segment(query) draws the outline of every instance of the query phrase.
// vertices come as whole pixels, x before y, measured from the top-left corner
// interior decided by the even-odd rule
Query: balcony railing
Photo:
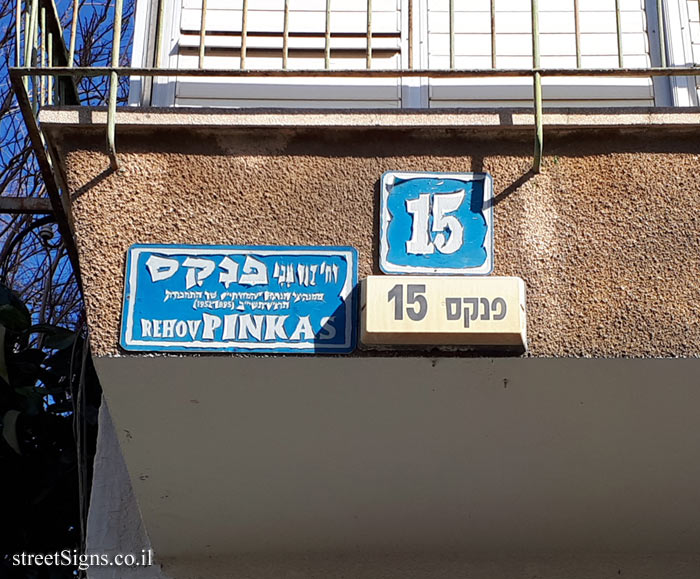
[[[42,171],[53,173],[50,155],[46,148],[37,119],[37,112],[44,105],[78,104],[76,81],[88,77],[103,77],[109,80],[107,124],[107,153],[115,170],[119,165],[115,143],[118,79],[125,77],[172,77],[285,78],[325,77],[354,78],[398,78],[425,77],[432,79],[502,77],[527,77],[532,79],[535,140],[532,170],[540,172],[543,147],[543,102],[542,81],[543,77],[632,77],[695,76],[700,74],[700,66],[666,66],[667,40],[665,31],[663,0],[656,0],[656,35],[659,59],[656,66],[625,67],[620,0],[615,0],[617,66],[605,68],[582,68],[580,12],[579,4],[586,0],[573,0],[576,67],[569,68],[547,68],[541,66],[540,43],[539,0],[530,0],[531,36],[531,66],[527,68],[499,68],[496,56],[496,0],[490,0],[491,67],[486,68],[456,68],[455,38],[458,33],[455,22],[455,0],[448,0],[449,30],[449,68],[414,68],[414,0],[407,1],[407,66],[391,70],[373,68],[373,57],[378,36],[374,30],[372,0],[366,0],[366,29],[362,36],[364,44],[364,66],[359,68],[332,68],[333,37],[331,23],[334,0],[325,0],[325,30],[321,31],[323,42],[323,68],[296,70],[290,67],[290,0],[284,0],[280,67],[275,69],[250,69],[248,56],[251,33],[248,24],[251,0],[242,0],[239,55],[239,66],[235,68],[205,68],[209,13],[206,0],[202,0],[197,46],[198,64],[196,68],[166,68],[162,66],[165,0],[155,0],[155,28],[152,67],[119,67],[121,39],[123,0],[115,0],[114,25],[110,66],[74,67],[75,40],[79,9],[78,0],[73,1],[73,15],[67,48],[53,0],[17,0],[16,21],[16,67],[11,70],[11,79],[38,155]]]

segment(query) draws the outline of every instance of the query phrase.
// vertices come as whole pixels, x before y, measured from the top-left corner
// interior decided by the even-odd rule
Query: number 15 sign
[[[484,173],[417,173],[387,172],[382,175],[381,192],[380,269],[386,273],[485,275],[493,271],[493,224],[492,207],[493,191],[491,175]]]

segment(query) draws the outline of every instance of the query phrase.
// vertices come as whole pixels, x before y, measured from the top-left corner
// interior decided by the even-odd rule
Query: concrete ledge
[[[176,126],[266,128],[276,127],[397,128],[501,128],[524,129],[534,126],[534,113],[528,109],[469,109],[394,111],[365,110],[359,111],[306,109],[300,110],[260,109],[184,108],[119,108],[116,119],[117,125],[147,127]],[[617,108],[591,109],[551,109],[544,112],[544,125],[549,128],[584,129],[650,127],[648,126],[692,128],[700,125],[700,108]],[[107,113],[105,108],[77,107],[54,108],[49,106],[40,112],[39,121],[45,128],[61,126],[106,126]]]

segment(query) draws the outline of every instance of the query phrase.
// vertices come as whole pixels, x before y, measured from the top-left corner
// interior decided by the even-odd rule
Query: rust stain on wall
[[[529,133],[510,137],[441,130],[286,129],[249,131],[231,128],[212,131],[179,128],[145,132],[133,128],[118,135],[122,171],[109,174],[101,133],[65,129],[58,144],[66,163],[73,204],[94,352],[99,355],[117,355],[126,250],[133,243],[354,245],[360,252],[360,278],[378,271],[378,181],[383,171],[489,171],[495,181],[495,275],[520,275],[527,283],[530,356],[661,357],[700,356],[700,141],[683,134],[603,131],[548,135],[544,174],[529,174],[532,144]]]

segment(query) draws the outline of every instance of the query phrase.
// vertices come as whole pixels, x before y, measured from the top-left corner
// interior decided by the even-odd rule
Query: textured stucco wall
[[[527,283],[530,356],[700,356],[700,184],[700,140],[688,133],[657,127],[617,131],[602,129],[547,131],[545,170],[541,175],[530,175],[532,133],[492,130],[318,128],[296,129],[192,128],[187,126],[162,128],[122,127],[117,135],[122,170],[111,174],[104,150],[104,131],[96,128],[64,127],[54,133],[55,143],[65,162],[73,204],[94,352],[99,355],[119,354],[118,339],[126,248],[135,243],[354,245],[360,252],[360,278],[378,272],[378,179],[386,170],[489,171],[495,181],[495,275],[519,275]]]

